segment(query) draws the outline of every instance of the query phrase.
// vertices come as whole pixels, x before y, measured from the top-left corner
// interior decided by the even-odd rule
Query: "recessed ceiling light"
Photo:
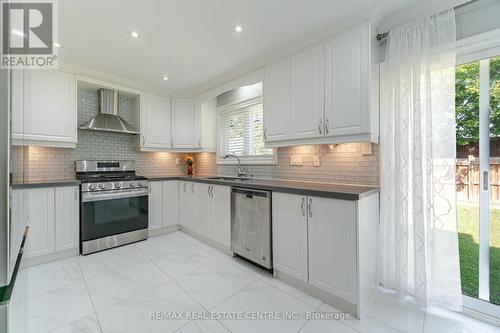
[[[137,31],[133,31],[130,33],[131,37],[135,38],[139,38],[139,33]]]
[[[234,27],[234,31],[237,32],[241,32],[243,30],[241,26],[239,25],[238,25]]]
[[[165,81],[168,81],[169,80],[168,76],[164,76],[161,78]]]
[[[61,48],[62,46],[60,43],[56,42],[54,42],[53,45],[58,48]]]

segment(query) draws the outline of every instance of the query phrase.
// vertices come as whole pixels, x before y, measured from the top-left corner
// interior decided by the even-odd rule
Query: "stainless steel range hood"
[[[98,114],[89,121],[78,128],[85,130],[89,130],[113,132],[131,134],[140,134],[140,131],[128,123],[118,115],[118,93],[119,92],[107,89],[98,89],[99,99],[99,109]]]

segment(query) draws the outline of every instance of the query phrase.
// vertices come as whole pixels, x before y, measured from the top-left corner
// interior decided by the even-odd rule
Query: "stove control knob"
[[[121,183],[115,183],[114,186],[116,189],[120,189],[121,187]]]
[[[143,187],[144,185],[145,184],[141,181],[139,181],[138,184],[139,187]]]
[[[96,190],[96,188],[95,184],[89,184],[88,187],[89,190],[92,191]]]
[[[106,185],[105,187],[105,184],[99,184],[99,188],[102,190],[105,189]]]
[[[132,182],[131,183],[130,181],[129,186],[132,188],[136,186],[136,183]]]

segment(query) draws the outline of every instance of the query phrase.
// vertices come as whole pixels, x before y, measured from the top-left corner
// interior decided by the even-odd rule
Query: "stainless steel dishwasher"
[[[231,250],[236,254],[270,270],[272,269],[272,252],[271,221],[271,191],[266,191],[249,189],[245,188],[233,187],[231,195]]]

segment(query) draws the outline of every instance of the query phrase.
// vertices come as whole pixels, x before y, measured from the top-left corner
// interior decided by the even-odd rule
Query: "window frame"
[[[222,120],[222,115],[227,112],[236,108],[242,108],[254,104],[263,103],[263,97],[262,95],[238,101],[217,107],[217,138],[216,159],[216,163],[222,165],[237,165],[238,161],[234,158],[222,159],[224,148],[224,142]],[[261,156],[263,157],[255,156],[238,156],[241,161],[241,165],[278,165],[278,155],[277,148],[272,148],[273,152],[272,156]]]

